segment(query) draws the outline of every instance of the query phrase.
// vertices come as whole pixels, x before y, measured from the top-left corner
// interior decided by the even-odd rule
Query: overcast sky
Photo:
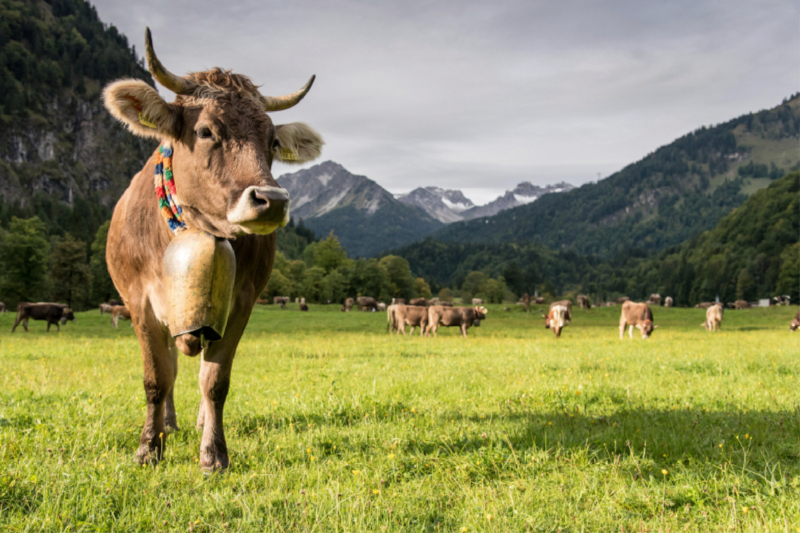
[[[719,123],[746,113],[772,107],[800,89],[800,4],[797,0],[561,1],[497,1],[360,2],[343,0],[313,2],[209,0],[161,1],[95,0],[102,21],[118,26],[142,56],[144,27],[150,25],[157,54],[168,69],[178,74],[220,66],[250,76],[266,95],[296,91],[314,73],[318,77],[312,90],[298,107],[271,115],[275,124],[303,120],[317,129],[327,141],[321,161],[331,159],[397,193],[428,185],[460,189],[476,203],[485,203],[523,180],[542,185],[566,180],[576,185],[604,177],[699,126]],[[275,176],[297,169],[276,163]]]

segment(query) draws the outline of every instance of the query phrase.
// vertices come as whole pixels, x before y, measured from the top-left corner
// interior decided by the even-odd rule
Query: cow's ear
[[[177,107],[166,103],[160,96],[157,91],[141,80],[125,79],[110,84],[103,90],[103,100],[106,107],[113,116],[123,123],[136,135],[161,139],[165,137],[177,138]]]
[[[289,164],[299,164],[314,160],[320,156],[324,142],[319,133],[305,123],[292,123],[276,126],[276,134],[278,142],[274,145],[273,152],[274,159]]]

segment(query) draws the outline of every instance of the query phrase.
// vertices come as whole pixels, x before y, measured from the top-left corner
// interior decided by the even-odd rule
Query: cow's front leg
[[[166,432],[164,420],[166,402],[174,384],[176,372],[169,345],[169,335],[167,331],[149,311],[145,313],[136,313],[136,317],[144,315],[143,319],[135,325],[142,352],[144,374],[143,380],[147,404],[146,420],[140,438],[140,444],[135,456],[140,463],[156,463],[162,458]]]
[[[626,324],[624,321],[620,323],[619,332],[619,336],[620,340],[623,340],[624,336],[625,326],[626,328]]]
[[[634,326],[632,323],[629,327],[629,336],[632,341],[633,336],[633,332]]]

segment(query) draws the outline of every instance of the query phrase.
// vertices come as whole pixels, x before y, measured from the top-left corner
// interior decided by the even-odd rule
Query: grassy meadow
[[[138,344],[128,321],[115,330],[98,311],[77,314],[77,321],[46,334],[44,322],[30,322],[30,332],[9,333],[14,314],[0,315],[0,531],[382,532],[653,531],[728,532],[800,531],[800,333],[790,334],[788,326],[798,307],[726,311],[721,332],[707,333],[701,326],[705,310],[655,308],[656,331],[651,339],[618,339],[619,307],[573,312],[573,322],[557,341],[538,314],[489,306],[489,318],[462,340],[455,329],[440,329],[439,339],[388,337],[383,313],[341,313],[337,306],[314,306],[305,314],[292,304],[282,311],[274,306],[257,307],[238,352],[224,420],[232,467],[223,474],[204,475],[197,466],[200,434],[193,428],[200,396],[196,380],[200,360],[182,356],[175,397],[181,430],[168,437],[164,460],[158,466],[139,467],[133,460],[146,409]]]

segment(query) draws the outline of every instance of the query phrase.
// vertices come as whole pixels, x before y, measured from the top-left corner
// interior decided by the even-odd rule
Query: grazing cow
[[[748,301],[744,300],[736,300],[734,303],[735,309],[738,310],[750,309],[751,305]]]
[[[122,301],[114,299],[110,300],[107,303],[113,307],[113,306],[120,305],[124,305],[124,303]]]
[[[373,311],[371,312],[377,311],[378,306],[376,300],[371,297],[361,296],[357,298],[358,307],[360,311]]]
[[[386,305],[386,304],[382,302],[378,302],[377,306],[377,310],[380,311],[385,311],[387,306]]]
[[[275,296],[273,299],[273,304],[276,305],[280,305],[281,309],[285,309],[285,305],[289,303],[290,301],[290,297],[286,296]]]
[[[473,298],[472,301],[472,305],[474,306],[483,305],[484,303],[482,299],[478,298]]]
[[[576,297],[579,308],[584,309],[589,309],[591,308],[591,304],[590,299],[585,295],[581,294]]]
[[[790,324],[790,331],[794,331],[800,328],[800,312],[799,310],[797,314]]]
[[[559,304],[550,306],[548,317],[546,321],[548,326],[555,334],[556,338],[560,338],[561,333],[564,327],[570,323],[570,309],[565,305],[557,305]]]
[[[543,304],[545,300],[545,298],[543,297],[536,297],[533,299],[533,303],[538,304]]]
[[[780,296],[775,296],[773,299],[774,305],[786,306],[790,305],[791,296],[787,295],[778,295]]]
[[[341,309],[342,312],[349,312],[351,309],[355,304],[355,300],[352,298],[346,298]]]
[[[38,302],[40,303],[19,303],[17,309],[17,314],[16,319],[11,331],[13,333],[18,325],[22,322],[24,331],[28,332],[28,319],[41,320],[47,321],[47,331],[49,332],[51,324],[55,324],[60,333],[60,324],[63,325],[68,321],[75,321],[75,317],[72,309],[63,304]]]
[[[131,326],[133,326],[133,320],[132,322],[130,311],[124,306],[113,306],[111,314],[112,316],[111,322],[116,329],[118,326],[118,322],[120,318],[131,320]]]
[[[0,313],[4,313],[8,311],[7,310],[6,305],[2,302],[0,302]]]
[[[662,298],[660,294],[655,293],[650,295],[647,301],[648,305],[660,306]]]
[[[702,302],[694,306],[695,308],[706,309],[716,304],[715,302]]]
[[[717,329],[721,329],[721,325],[724,309],[721,303],[718,303],[707,308],[705,321],[702,325],[709,331],[716,331]]]
[[[480,321],[486,319],[487,308],[478,306],[474,307],[458,307],[446,308],[443,306],[432,306],[428,308],[428,319],[427,334],[433,333],[434,337],[437,337],[437,331],[439,326],[451,327],[455,326],[460,327],[463,338],[467,338],[467,329],[472,326],[480,327]]]
[[[642,339],[648,338],[656,327],[653,323],[653,315],[651,310],[646,303],[635,303],[627,300],[622,306],[619,330],[620,330],[620,339],[622,339],[626,325],[629,325],[629,335],[632,340],[633,336],[633,328],[636,327],[642,332]]]
[[[408,303],[408,305],[414,306],[427,307],[428,303],[426,299],[424,298],[417,298],[415,299],[411,299]]]
[[[406,299],[402,298],[392,298],[391,305],[405,305],[406,303]]]
[[[548,316],[542,315],[545,319],[545,328],[547,329],[551,327],[551,319],[552,311],[554,307],[565,307],[567,310],[565,317],[564,316],[565,321],[561,327],[571,324],[571,312],[572,302],[568,300],[562,300],[560,301],[552,302],[549,307]],[[557,332],[557,337],[560,336],[560,329],[558,334]]]
[[[99,307],[101,315],[104,314],[111,314],[113,307],[112,305],[105,303],[101,303]]]
[[[304,300],[300,302],[299,307],[300,311],[303,312],[308,312],[309,310],[309,308],[305,301]]]
[[[220,470],[230,465],[223,425],[223,410],[230,386],[231,369],[236,350],[255,303],[270,278],[276,250],[275,230],[289,222],[289,199],[287,191],[279,187],[270,171],[274,160],[300,164],[318,158],[323,141],[313,129],[302,123],[275,126],[267,113],[293,107],[308,93],[314,78],[296,93],[279,97],[263,96],[248,77],[217,68],[180,77],[168,71],[156,57],[148,28],[145,39],[147,64],[154,79],[176,95],[174,103],[165,102],[156,90],[143,81],[127,79],[109,84],[102,93],[107,110],[138,136],[158,139],[161,145],[134,178],[115,207],[109,231],[106,256],[112,280],[130,310],[142,352],[147,413],[136,457],[142,464],[157,461],[162,458],[167,428],[178,428],[172,397],[177,368],[178,350],[192,356],[204,352],[198,373],[202,397],[196,425],[203,430],[198,459],[203,470]],[[206,232],[216,238],[216,246],[231,247],[235,258],[235,275],[224,337],[207,344],[206,327],[172,338],[168,326],[166,280],[162,266],[165,250],[184,226],[190,230]],[[161,179],[154,192],[154,176]]]
[[[428,322],[428,309],[424,307],[418,306],[397,304],[392,306],[390,332],[394,330],[405,335],[405,326],[411,326],[411,330],[410,334],[413,335],[415,327],[420,327],[420,337],[424,334],[426,330]]]
[[[669,308],[673,307],[673,299],[671,296],[667,296],[665,299],[664,303],[664,307],[668,307]]]
[[[623,304],[628,301],[630,301],[630,298],[626,296],[623,296],[616,299],[615,303],[619,305],[622,304]]]

